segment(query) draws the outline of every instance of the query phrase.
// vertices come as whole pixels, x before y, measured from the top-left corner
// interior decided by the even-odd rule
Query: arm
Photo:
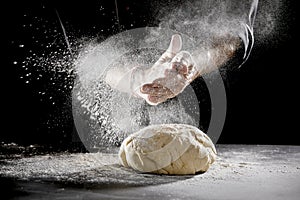
[[[108,72],[106,76],[106,82],[112,87],[120,91],[135,95],[144,98],[150,105],[156,105],[169,99],[174,97],[183,91],[185,87],[191,83],[197,77],[215,70],[226,63],[234,54],[240,43],[238,38],[233,38],[229,37],[225,39],[216,40],[210,48],[196,50],[191,54],[186,51],[180,51],[182,46],[182,41],[180,35],[177,34],[172,36],[170,44],[168,48],[153,66],[149,69],[134,68],[130,69],[123,68],[119,69],[113,69]]]

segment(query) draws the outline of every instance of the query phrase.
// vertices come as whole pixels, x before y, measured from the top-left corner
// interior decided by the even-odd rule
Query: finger
[[[166,70],[167,76],[164,78],[155,80],[154,83],[157,83],[161,85],[169,90],[171,94],[179,94],[186,85],[187,83],[187,79],[183,76],[174,70]]]
[[[182,46],[182,39],[180,35],[178,34],[174,34],[172,37],[171,41],[168,48],[162,55],[159,59],[158,62],[163,63],[167,61],[169,61],[181,50]]]
[[[142,91],[141,92],[141,93],[146,94],[160,96],[158,95],[162,96],[160,95],[166,95],[168,96],[173,94],[169,89],[164,87],[157,88],[153,87],[155,88],[150,88],[145,91],[146,90]]]
[[[187,74],[188,74],[188,67],[182,63],[180,62],[173,62],[172,65],[172,69],[176,71],[180,74],[184,76]]]
[[[167,88],[162,86],[158,86],[154,83],[155,84],[147,84],[141,87],[140,91],[142,92],[140,93],[146,94],[159,96],[157,95],[172,95],[173,93]]]
[[[168,51],[174,54],[178,53],[181,50],[182,46],[182,39],[180,35],[178,34],[174,34],[172,37],[170,44],[167,50]]]
[[[149,95],[148,98],[149,101],[153,103],[160,103],[165,101],[170,97],[166,96],[157,96]]]
[[[162,86],[156,83],[152,83],[150,84],[145,84],[140,88],[142,89],[140,89],[142,93],[147,93],[154,88],[161,88]]]
[[[164,71],[165,78],[160,80],[158,78],[157,82],[155,79],[154,83],[158,83],[163,86],[168,88],[168,86],[172,85],[176,85],[185,84],[186,80],[186,76],[183,72],[181,73],[178,71],[174,69],[168,69]]]
[[[178,73],[187,79],[190,79],[195,73],[195,63],[192,57],[189,52],[185,51],[181,51],[172,59],[171,63],[172,69],[176,70]]]

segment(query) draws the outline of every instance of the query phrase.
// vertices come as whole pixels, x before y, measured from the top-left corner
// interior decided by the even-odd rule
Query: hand
[[[145,83],[135,92],[140,96],[145,99],[148,103],[152,105],[156,105],[176,96],[183,91],[186,86],[198,75],[197,71],[194,65],[195,65],[191,55],[186,51],[180,51],[182,46],[182,40],[180,35],[176,34],[172,36],[170,44],[168,48],[162,55],[156,63],[148,70],[144,73]]]

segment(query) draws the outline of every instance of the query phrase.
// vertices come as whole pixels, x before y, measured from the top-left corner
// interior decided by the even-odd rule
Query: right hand
[[[192,57],[189,52],[185,51],[180,51],[182,46],[182,40],[180,35],[176,34],[172,36],[170,44],[168,48],[162,55],[158,60],[150,69],[146,71],[145,78],[146,83],[141,86],[136,92],[140,96],[145,99],[148,103],[152,105],[156,105],[176,96],[184,90],[184,89],[198,74]]]

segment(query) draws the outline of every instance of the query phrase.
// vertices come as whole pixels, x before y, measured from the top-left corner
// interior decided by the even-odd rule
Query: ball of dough
[[[200,172],[206,172],[212,163],[215,161],[217,152],[213,143],[207,135],[194,126],[182,124],[162,124],[160,125],[152,125],[144,128],[139,131],[128,136],[122,143],[119,152],[119,159],[121,164],[126,167],[131,167],[136,170],[143,172],[147,172],[161,174],[194,174]]]

